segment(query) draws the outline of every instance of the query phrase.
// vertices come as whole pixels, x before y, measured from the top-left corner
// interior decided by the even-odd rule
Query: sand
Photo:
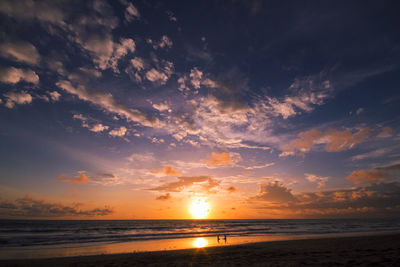
[[[223,247],[211,247],[199,249],[191,249],[171,251],[145,252],[138,253],[86,256],[65,258],[22,260],[0,261],[0,266],[108,266],[247,266],[361,266],[400,266],[400,233],[391,235],[377,235],[353,237],[330,238],[267,242]]]

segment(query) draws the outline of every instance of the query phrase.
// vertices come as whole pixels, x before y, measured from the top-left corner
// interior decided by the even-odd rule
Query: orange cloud
[[[360,129],[356,132],[352,134],[350,131],[346,130],[342,131],[336,130],[329,131],[324,134],[328,140],[326,147],[326,151],[331,152],[337,152],[345,150],[350,149],[356,144],[364,142],[370,135],[370,129],[367,127]]]
[[[151,173],[156,174],[162,174],[166,176],[177,176],[181,175],[181,172],[175,169],[174,167],[170,166],[165,166],[164,168],[160,169],[156,169],[151,171]]]
[[[397,180],[400,174],[400,164],[394,164],[396,165],[392,165],[373,169],[365,170],[360,170],[354,171],[349,175],[346,178],[351,181],[355,184],[359,185],[364,184],[371,184],[386,181]]]
[[[197,186],[198,190],[199,191],[209,193],[215,193],[215,192],[214,188],[218,186],[220,182],[216,180],[211,177],[205,176],[193,176],[191,177],[178,177],[178,181],[164,184],[155,188],[149,189],[151,190],[169,192],[180,192],[187,188],[191,187],[190,188],[194,187],[194,190]]]
[[[289,144],[282,147],[282,152],[279,156],[285,156],[299,154],[303,156],[311,150],[314,145],[321,144],[325,144],[325,150],[328,152],[337,152],[346,150],[350,149],[355,145],[364,142],[370,135],[370,128],[366,127],[362,128],[355,132],[348,130],[330,130],[323,132],[315,129],[307,131],[301,132],[298,134],[298,138],[291,141]]]
[[[210,157],[206,160],[206,165],[208,166],[227,165],[231,164],[233,161],[233,160],[230,154],[225,152],[220,153],[212,152]]]
[[[373,170],[363,170],[353,171],[348,177],[347,175],[347,179],[358,185],[363,184],[370,184],[380,182],[386,179],[387,175],[384,171],[372,169]]]
[[[72,184],[88,184],[90,181],[89,177],[83,172],[79,172],[77,176],[69,179],[67,175],[65,174],[60,174],[57,178],[58,181],[63,182],[69,183]]]
[[[387,127],[383,127],[381,131],[378,135],[377,137],[380,138],[385,138],[389,137],[393,135],[393,131],[392,127],[386,126]]]

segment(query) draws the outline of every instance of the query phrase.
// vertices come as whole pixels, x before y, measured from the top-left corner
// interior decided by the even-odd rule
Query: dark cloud
[[[70,205],[59,203],[51,203],[44,200],[35,199],[27,194],[25,197],[17,199],[13,201],[0,201],[0,216],[5,218],[20,217],[34,218],[45,217],[81,217],[104,216],[109,215],[113,213],[113,209],[107,206],[103,208],[97,208],[86,210],[80,208],[85,204],[79,203],[74,203]]]
[[[248,78],[240,71],[236,68],[232,68],[232,69],[226,72],[221,74],[218,78],[216,82],[217,86],[211,89],[211,92],[218,102],[219,106],[221,112],[227,112],[249,108],[245,97],[249,89],[248,84]]]
[[[274,203],[281,203],[292,202],[296,200],[292,193],[290,189],[288,189],[278,182],[276,181],[277,182],[266,184],[261,184],[260,187],[260,191],[258,195],[252,198],[254,200],[261,200]]]
[[[156,200],[167,201],[165,200],[170,200],[172,198],[170,194],[171,193],[166,193],[165,195],[161,195],[156,197]]]
[[[384,167],[380,167],[375,169],[369,169],[367,170],[363,169],[355,171],[353,171],[349,176],[348,174],[347,179],[351,181],[355,184],[357,185],[366,184],[371,184],[380,182],[385,181],[392,181],[400,178],[400,164],[395,165],[388,166]]]
[[[400,182],[374,184],[369,186],[356,188],[306,193],[292,194],[291,190],[276,182],[268,185],[261,185],[260,194],[249,200],[258,200],[265,201],[266,204],[257,208],[268,210],[273,213],[294,217],[327,217],[331,216],[338,217],[382,216],[396,216],[400,210]]]
[[[239,188],[238,187],[230,186],[225,188],[224,188],[227,192],[232,193],[239,191]]]

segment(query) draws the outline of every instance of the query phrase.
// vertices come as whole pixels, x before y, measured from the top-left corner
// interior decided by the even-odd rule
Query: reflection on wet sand
[[[193,246],[197,248],[202,248],[207,246],[208,245],[208,241],[204,238],[200,237],[201,238],[196,238],[193,242]]]
[[[363,235],[360,233],[356,234],[332,234],[312,235],[280,236],[229,236],[229,243],[221,242],[225,237],[220,237],[221,241],[219,243],[216,236],[189,238],[154,240],[113,243],[100,243],[92,244],[88,243],[77,246],[60,245],[46,246],[8,247],[0,250],[0,259],[13,259],[36,258],[43,258],[64,257],[88,255],[113,254],[118,253],[132,253],[146,251],[158,251],[173,250],[193,248],[202,248],[216,246],[223,246],[255,242],[285,240],[314,238],[334,237],[358,235]],[[372,233],[365,233],[366,235]]]

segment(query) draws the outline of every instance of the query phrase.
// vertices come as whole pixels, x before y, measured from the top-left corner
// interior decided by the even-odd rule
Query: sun
[[[191,204],[189,209],[193,219],[204,219],[208,217],[210,210],[210,206],[208,202],[203,198],[196,198]]]

